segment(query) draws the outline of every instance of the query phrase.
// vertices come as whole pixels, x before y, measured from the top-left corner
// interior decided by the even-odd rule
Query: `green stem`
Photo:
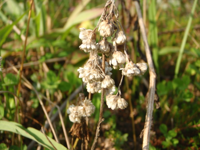
[[[193,4],[193,5],[189,19],[186,29],[185,33],[184,34],[183,40],[182,41],[181,46],[178,57],[176,64],[175,71],[175,78],[177,77],[179,72],[181,60],[184,49],[186,42],[189,32],[190,27],[192,22],[193,17],[196,5],[197,5],[197,0],[195,0]]]

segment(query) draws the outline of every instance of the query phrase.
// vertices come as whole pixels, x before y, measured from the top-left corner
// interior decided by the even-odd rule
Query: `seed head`
[[[87,39],[88,40],[84,40],[83,42],[79,47],[82,51],[83,49],[85,53],[86,52],[97,51],[98,49],[98,45],[95,40]]]
[[[112,23],[111,23],[106,20],[102,21],[99,25],[99,27],[98,31],[99,31],[101,36],[106,37],[111,36],[113,32],[114,28]]]
[[[113,79],[108,75],[107,74],[101,84],[101,87],[104,88],[108,88],[112,87],[115,83]]]
[[[81,32],[80,31],[79,38],[83,41],[85,41],[89,39],[94,40],[96,39],[96,35],[93,31],[93,30],[90,29],[80,28]]]
[[[106,103],[109,109],[110,108],[113,110],[120,108],[121,109],[125,109],[128,105],[128,104],[125,99],[120,97],[121,96],[113,95],[109,94],[111,95],[106,96]]]
[[[100,94],[101,90],[101,82],[96,82],[92,83],[87,83],[86,87],[89,94],[90,93],[98,93],[99,92]]]
[[[115,38],[115,41],[117,45],[121,45],[125,43],[126,39],[126,37],[123,31],[117,31]]]
[[[126,58],[125,54],[124,54],[120,51],[115,51],[110,58],[109,63],[113,65],[114,68],[117,68],[119,65],[121,68],[121,64],[122,65],[126,62]]]
[[[109,53],[110,52],[110,48],[109,44],[105,38],[103,38],[103,40],[99,42],[99,52],[104,53]]]
[[[87,100],[87,98],[85,98],[85,100],[80,103],[82,104],[78,107],[80,107],[79,111],[80,109],[80,115],[81,113],[83,117],[88,117],[92,115],[95,111],[95,107],[92,103],[91,100]]]

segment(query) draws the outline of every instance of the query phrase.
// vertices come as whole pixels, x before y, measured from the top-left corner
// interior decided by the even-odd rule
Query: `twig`
[[[134,1],[134,2],[138,16],[139,25],[141,30],[143,40],[145,47],[146,56],[149,67],[150,80],[149,85],[149,92],[147,108],[147,113],[146,113],[144,129],[143,142],[142,149],[144,150],[148,150],[149,148],[150,135],[150,131],[152,123],[152,115],[154,107],[154,99],[156,83],[156,75],[154,67],[150,50],[148,43],[147,38],[146,32],[144,24],[142,17],[140,6],[138,0]]]
[[[33,5],[33,0],[31,0],[31,4],[29,12],[28,17],[27,27],[25,40],[23,49],[23,53],[22,58],[20,70],[19,81],[17,94],[19,97],[21,85],[21,79],[23,67],[24,60],[25,58],[25,54],[27,42],[28,35],[29,29],[29,24],[31,16],[32,9]]]
[[[98,125],[96,131],[95,137],[93,142],[91,150],[94,150],[95,148],[96,143],[99,135],[100,130],[100,126],[104,119],[103,118],[103,113],[104,99],[104,90],[102,87],[101,92],[101,98],[100,113]],[[102,54],[102,69],[104,73],[105,71],[105,54]]]

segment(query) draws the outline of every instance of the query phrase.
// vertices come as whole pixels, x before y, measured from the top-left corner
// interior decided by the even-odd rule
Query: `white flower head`
[[[113,65],[114,68],[117,68],[119,65],[120,67],[126,62],[126,58],[125,54],[120,51],[115,51],[110,58],[109,63]]]
[[[146,63],[141,63],[135,64],[131,61],[127,63],[125,67],[126,68],[122,68],[119,70],[122,70],[122,74],[128,77],[137,76],[137,75],[141,75],[147,70],[147,66]]]
[[[110,48],[109,44],[105,38],[103,38],[103,40],[99,42],[99,52],[104,53],[109,53],[110,52]]]
[[[107,21],[108,20],[106,20],[102,21],[99,25],[98,31],[99,31],[101,36],[106,37],[111,36],[113,32],[114,28],[112,23]]]
[[[80,28],[80,31],[79,38],[83,41],[90,39],[94,39],[95,41],[96,36],[94,32],[92,32],[94,31],[90,29]]]
[[[98,93],[99,92],[100,94],[101,90],[101,82],[96,82],[92,83],[87,83],[86,87],[89,94],[90,93]]]
[[[125,43],[126,39],[126,37],[123,31],[118,31],[116,32],[115,41],[117,45],[121,45]]]
[[[85,100],[80,103],[82,104],[78,107],[80,107],[79,111],[80,109],[80,113],[81,113],[83,117],[88,117],[92,115],[95,111],[95,107],[91,101],[92,100],[87,100],[87,98],[85,98]]]
[[[106,103],[109,109],[110,108],[113,110],[120,108],[121,109],[125,109],[128,105],[127,101],[123,98],[120,98],[122,97],[115,95],[111,95],[111,94],[107,96],[106,97]]]
[[[101,84],[101,87],[104,88],[108,88],[112,87],[115,83],[113,79],[108,75],[107,74]]]

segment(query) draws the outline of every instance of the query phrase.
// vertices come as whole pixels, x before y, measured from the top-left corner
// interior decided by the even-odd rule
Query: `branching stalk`
[[[154,106],[154,99],[156,83],[156,75],[154,67],[150,50],[147,39],[146,30],[145,31],[144,20],[143,22],[140,6],[138,0],[134,1],[136,9],[138,16],[139,25],[141,30],[143,40],[145,47],[146,56],[149,67],[150,80],[149,85],[149,94],[148,98],[147,111],[145,119],[144,131],[143,138],[143,144],[142,148],[143,150],[147,150],[149,149],[150,135],[150,131],[152,123],[152,117]]]

